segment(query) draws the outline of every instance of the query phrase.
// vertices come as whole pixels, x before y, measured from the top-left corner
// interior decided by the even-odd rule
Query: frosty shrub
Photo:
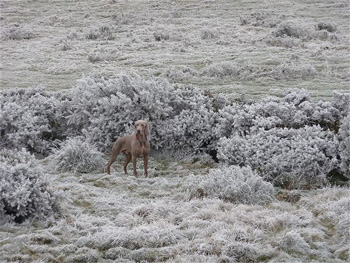
[[[237,75],[239,74],[239,70],[238,66],[235,63],[227,61],[226,62],[222,62],[213,64],[204,68],[203,71],[204,74],[209,76],[212,77],[221,77],[228,76]]]
[[[339,133],[339,137],[340,143],[339,147],[341,162],[340,167],[345,176],[350,179],[350,112],[347,117],[344,118],[340,127]]]
[[[306,126],[319,125],[325,128],[335,131],[338,129],[339,123],[342,118],[341,110],[335,107],[335,103],[322,101],[312,102],[310,94],[306,90],[300,89],[289,89],[282,98],[270,96],[264,98],[258,102],[250,104],[240,104],[234,103],[225,107],[218,112],[218,117],[216,129],[217,138],[228,137],[233,134],[238,134],[243,135],[257,132],[261,129],[268,130],[274,128],[301,128]],[[339,93],[338,98],[342,98]],[[337,101],[343,101],[342,99],[338,99]],[[346,103],[344,99],[344,108]]]
[[[289,24],[283,24],[279,26],[278,30],[272,34],[276,37],[291,37],[301,39],[305,41],[313,39],[326,40],[329,38],[329,32],[334,32],[332,31],[328,31],[327,29],[331,30],[335,29],[330,26],[327,27],[325,24],[318,24],[320,25],[315,27],[317,31],[312,31],[299,25]]]
[[[301,79],[305,80],[307,79],[311,79],[315,77],[317,73],[315,68],[311,65],[304,64],[302,65],[291,63],[286,63],[279,65],[273,70],[273,74],[269,74],[276,79]]]
[[[215,29],[211,29],[205,28],[207,29],[202,29],[200,33],[200,36],[202,40],[207,40],[214,39],[218,38],[219,32]]]
[[[315,26],[315,28],[317,31],[324,30],[328,31],[329,32],[336,32],[337,30],[336,26],[331,24],[321,22],[319,23]]]
[[[214,121],[214,115],[211,97],[205,95],[200,89],[191,87],[179,87],[171,85],[164,79],[155,79],[145,80],[135,74],[122,74],[107,79],[100,76],[91,76],[82,78],[70,92],[72,112],[68,119],[68,124],[72,127],[76,127],[77,131],[81,130],[89,141],[97,144],[100,150],[110,149],[117,138],[134,130],[134,120],[145,119],[150,123],[152,148],[180,148],[187,147],[195,151],[210,143]]]
[[[55,203],[55,199],[48,189],[46,184],[43,179],[43,171],[41,167],[37,162],[34,157],[24,150],[18,152],[10,150],[2,150],[0,153],[0,223],[11,222],[20,223],[27,219],[44,219],[52,215],[57,208]]]
[[[348,115],[350,111],[350,93],[343,93],[336,91],[334,91],[333,94],[333,100],[332,104],[334,108],[335,108],[340,112],[342,117],[344,117]]]
[[[153,35],[156,41],[160,41],[169,40],[170,38],[169,32],[165,31],[155,31]]]
[[[101,26],[99,27],[98,28],[96,27],[90,28],[85,34],[85,38],[91,40],[103,39],[104,40],[115,40],[114,29],[113,27],[105,26]]]
[[[241,204],[265,204],[272,201],[274,198],[274,189],[271,183],[266,182],[249,167],[230,166],[224,168],[211,170],[209,174],[200,176],[190,176],[185,184],[184,189],[187,193],[189,199],[197,197],[202,198],[202,197],[217,198],[234,203]]]
[[[329,172],[337,166],[337,149],[334,134],[328,130],[324,131],[320,126],[308,126],[299,129],[287,128],[274,128],[267,130],[261,129],[255,133],[242,136],[235,134],[228,138],[222,138],[219,143],[218,150],[218,158],[228,164],[239,165],[249,165],[267,180],[271,182],[275,185],[291,189],[291,188],[304,189],[319,187],[325,185],[327,181],[326,177]]]
[[[269,45],[279,47],[289,48],[298,47],[302,45],[302,41],[298,39],[291,37],[282,37],[284,38],[278,37],[270,37],[266,39],[266,43]]]
[[[56,170],[61,172],[70,171],[77,173],[87,173],[95,171],[104,167],[105,163],[104,155],[100,152],[99,152],[95,146],[78,138],[71,138],[66,141],[62,144],[61,148],[54,153],[54,161],[56,166]]]
[[[17,23],[7,29],[4,33],[3,31],[2,37],[3,39],[16,40],[20,40],[31,39],[36,37],[36,34],[32,32],[31,33],[32,29],[29,29],[25,28],[19,24]]]
[[[0,92],[0,143],[3,147],[20,149],[24,147],[31,152],[47,155],[51,146],[54,145],[56,140],[61,139],[64,135],[64,118],[61,111],[60,99],[45,91],[41,88],[30,88],[26,89],[13,89],[5,90]]]
[[[215,130],[217,138],[227,137],[231,136],[231,134],[235,133],[243,135],[250,132],[250,128],[253,126],[253,122],[254,116],[250,115],[248,110],[249,106],[248,105],[244,105],[233,103],[234,104],[228,105],[221,109],[218,113],[217,124]]]
[[[302,38],[306,37],[308,34],[308,32],[303,28],[294,25],[284,24],[280,26],[276,32],[274,32],[274,36],[279,37],[287,37]]]

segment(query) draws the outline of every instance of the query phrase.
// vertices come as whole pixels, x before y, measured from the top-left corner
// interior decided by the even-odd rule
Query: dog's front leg
[[[137,160],[136,156],[132,156],[133,169],[133,173],[135,177],[139,177],[137,175],[136,162],[136,158]]]
[[[148,177],[148,156],[146,156],[148,155],[144,156],[144,169],[145,177]]]

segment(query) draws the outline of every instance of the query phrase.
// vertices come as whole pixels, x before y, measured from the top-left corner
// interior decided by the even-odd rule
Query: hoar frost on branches
[[[0,153],[0,222],[15,222],[20,223],[29,218],[44,219],[50,217],[57,209],[55,198],[48,189],[47,185],[43,179],[43,170],[34,157],[24,150],[18,152],[10,150],[2,150]]]
[[[276,185],[288,188],[316,188],[325,185],[327,181],[326,177],[329,172],[336,167],[337,163],[336,157],[337,151],[334,135],[329,131],[325,131],[319,126],[308,126],[300,129],[279,129],[275,128],[268,130],[262,129],[256,133],[244,136],[234,135],[228,138],[222,138],[219,143],[219,159],[229,164],[245,166],[250,166],[260,174],[267,180],[272,182]]]
[[[262,205],[271,202],[274,198],[274,189],[271,183],[265,181],[255,172],[249,167],[230,166],[219,169],[221,168],[211,170],[209,174],[198,176],[191,176],[187,179],[183,190],[186,191],[189,199],[196,197],[218,198],[227,201],[238,204],[260,204]]]
[[[89,143],[84,141],[80,138],[71,138],[64,142],[60,149],[55,151],[53,159],[56,167],[56,170],[62,172],[71,171],[77,173],[87,173],[99,170],[102,170],[106,163],[103,154],[97,150],[97,148]]]
[[[215,130],[219,141],[217,147],[219,159],[229,164],[245,166],[249,165],[266,179],[277,185],[289,188],[311,188],[323,186],[327,183],[327,175],[333,170],[339,171],[339,160],[343,150],[338,148],[339,143],[336,136],[344,113],[335,103],[341,103],[345,109],[349,103],[346,96],[336,93],[333,102],[326,102],[322,101],[312,102],[308,91],[292,89],[287,92],[283,98],[268,97],[259,102],[248,104],[240,104],[234,103],[225,107],[218,112],[217,123]]]
[[[157,149],[162,147],[175,148],[189,147],[193,152],[208,144],[214,123],[212,99],[204,94],[200,89],[192,87],[179,88],[171,85],[164,79],[155,79],[145,80],[134,73],[133,75],[121,75],[108,79],[101,77],[86,77],[80,80],[77,85],[70,93],[73,110],[68,120],[68,124],[80,128],[88,140],[98,145],[99,149],[104,150],[109,149],[117,137],[133,130],[133,122],[138,119],[148,120],[151,124],[151,136],[152,146]]]
[[[31,152],[47,155],[51,147],[58,144],[60,140],[64,138],[66,129],[63,108],[63,100],[58,93],[50,93],[39,87],[40,88],[18,89],[13,89],[2,91],[0,93],[0,143],[2,147],[21,150],[20,149],[25,148]]]
[[[0,146],[19,149],[24,147],[31,152],[47,156],[53,146],[57,147],[65,139],[80,136],[86,142],[96,145],[99,151],[109,151],[117,138],[134,131],[134,121],[145,118],[150,124],[152,149],[160,149],[170,156],[175,152],[188,155],[202,153],[210,154],[215,160],[219,152],[221,160],[231,164],[250,165],[256,172],[279,185],[308,188],[324,185],[324,179],[331,170],[348,174],[347,119],[350,95],[345,93],[334,92],[333,101],[321,101],[313,102],[309,93],[305,90],[294,89],[288,90],[283,97],[268,96],[257,102],[230,102],[221,95],[213,96],[193,87],[171,85],[166,79],[158,78],[144,79],[135,73],[118,75],[106,78],[100,75],[82,77],[71,90],[49,93],[39,88],[0,91]],[[292,159],[298,152],[303,152],[304,158],[301,163],[306,166],[305,170]],[[314,146],[305,141],[305,136],[315,142]],[[277,164],[276,158],[283,163],[295,164],[292,166]],[[299,177],[302,179],[299,185],[294,185]],[[330,145],[329,150],[324,151],[324,145]],[[285,174],[289,174],[289,179],[281,179]],[[277,153],[270,152],[272,148],[277,148]],[[286,142],[282,146],[279,141]],[[266,151],[266,156],[260,153]],[[253,160],[252,155],[258,159]],[[303,171],[297,176],[299,170]]]

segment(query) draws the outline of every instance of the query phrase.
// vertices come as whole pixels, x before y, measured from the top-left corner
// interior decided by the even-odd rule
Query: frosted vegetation
[[[53,195],[48,189],[47,183],[45,181],[43,170],[36,159],[24,150],[20,151],[2,150],[0,153],[0,223],[12,222],[21,223],[25,220],[43,219],[50,218],[53,214],[55,209],[58,210],[55,206],[55,199]]]
[[[349,93],[334,92],[332,101],[312,100],[311,94],[305,90],[290,89],[282,97],[270,96],[258,101],[241,100],[231,101],[222,94],[209,94],[196,87],[170,84],[165,78],[145,79],[135,73],[117,75],[110,78],[94,75],[82,77],[72,89],[58,92],[49,92],[42,88],[14,89],[5,90],[0,92],[1,110],[0,118],[1,145],[12,150],[3,150],[1,159],[2,193],[0,238],[2,259],[8,262],[54,262],[58,260],[69,262],[281,262],[346,262],[349,258],[349,185]],[[150,178],[135,178],[122,175],[120,158],[111,177],[103,173],[108,158],[101,153],[109,151],[115,138],[133,131],[133,121],[137,119],[148,119],[151,125],[153,153],[150,164]],[[28,151],[41,159],[41,165]]]
[[[71,88],[82,74],[103,73],[109,76],[115,72],[135,70],[144,78],[159,76],[168,78],[171,83],[180,84],[194,84],[204,90],[215,92],[224,92],[237,99],[242,94],[259,99],[269,94],[277,95],[283,89],[291,87],[308,89],[321,99],[331,99],[333,90],[348,90],[349,72],[349,4],[347,0],[337,0],[255,1],[208,0],[203,2],[194,0],[178,1],[141,0],[125,1],[120,0],[80,1],[61,1],[20,1],[14,6],[11,1],[1,1],[1,39],[2,76],[0,80],[0,88],[3,89],[43,85],[50,90],[58,90]]]
[[[0,262],[101,262],[232,263],[247,262],[344,263],[350,261],[350,190],[350,122],[348,1],[342,1],[197,1],[132,1],[103,0],[95,1],[0,1],[1,46],[0,111]],[[112,175],[106,175],[104,171],[112,145],[117,137],[133,132],[134,120],[146,119],[150,122],[152,151],[149,166],[149,178],[125,176],[121,170],[123,159],[119,158],[112,169]],[[142,161],[138,161],[138,169],[142,171]]]

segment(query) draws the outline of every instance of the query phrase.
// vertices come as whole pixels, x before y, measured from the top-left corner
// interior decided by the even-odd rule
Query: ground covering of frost
[[[331,97],[333,89],[342,90],[349,90],[349,2],[345,0],[323,0],[233,1],[229,0],[207,1],[186,0],[182,1],[139,0],[131,1],[120,0],[80,1],[71,0],[29,1],[15,1],[1,0],[1,74],[0,88],[27,87],[42,85],[53,91],[72,87],[82,74],[103,73],[107,75],[122,71],[137,70],[138,74],[146,78],[156,76],[167,77],[172,83],[193,84],[214,92],[225,92],[236,98],[245,93],[251,97],[279,93],[274,89],[293,88],[306,88],[322,99]]]
[[[175,162],[158,157],[152,159],[150,165],[150,178],[124,176],[121,171],[122,160],[115,166],[116,170],[110,176],[103,173],[77,174],[52,172],[51,158],[41,161],[46,172],[50,190],[59,195],[61,208],[60,215],[48,222],[27,221],[20,225],[8,224],[0,226],[0,253],[2,262],[177,262],[346,262],[349,258],[349,220],[350,194],[348,188],[327,188],[311,191],[293,191],[277,190],[272,192],[268,185],[264,186],[260,185],[261,190],[249,192],[249,196],[259,195],[265,186],[264,195],[269,197],[263,203],[252,199],[248,202],[238,199],[234,202],[219,195],[225,190],[223,186],[215,193],[217,187],[216,178],[223,180],[227,173],[237,173],[237,182],[243,184],[240,173],[248,175],[248,181],[255,178],[250,170],[238,168],[218,168],[216,164],[193,160]],[[197,189],[201,194],[193,195],[187,190],[192,182],[198,182]],[[243,189],[239,198],[245,196]]]

